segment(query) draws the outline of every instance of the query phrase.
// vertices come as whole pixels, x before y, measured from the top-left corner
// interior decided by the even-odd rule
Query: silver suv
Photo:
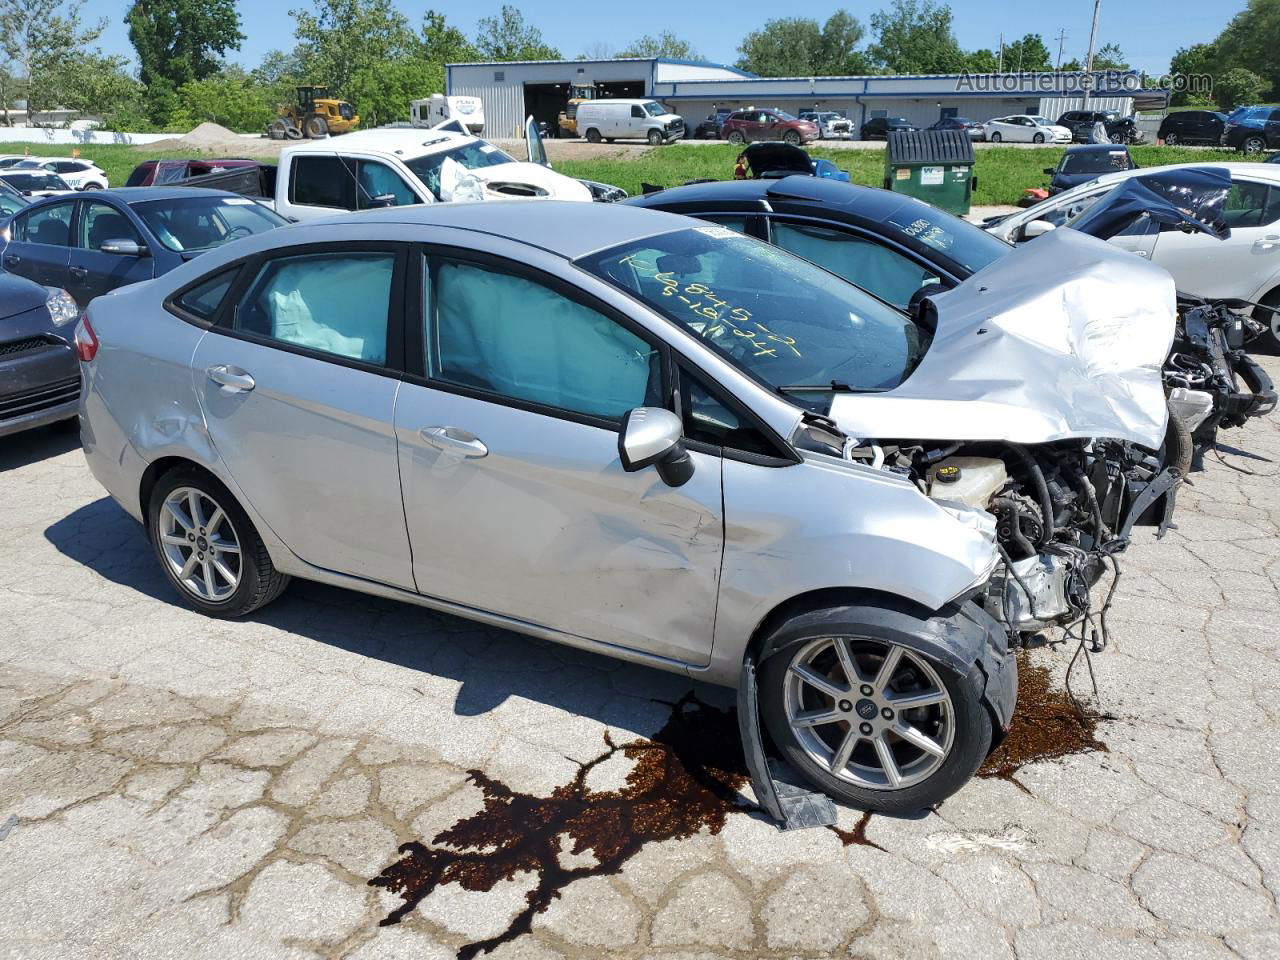
[[[1017,680],[1008,629],[981,606],[1008,615],[993,517],[953,485],[933,498],[906,472],[867,455],[820,412],[822,392],[887,391],[906,380],[925,356],[930,334],[918,321],[789,253],[724,228],[664,213],[607,204],[500,203],[395,208],[293,226],[219,248],[161,278],[94,300],[76,332],[84,377],[82,440],[93,474],[148,533],[163,571],[184,601],[212,617],[240,617],[277,598],[294,576],[400,600],[730,686],[758,663],[760,712],[781,753],[818,787],[843,800],[878,810],[918,809],[950,795],[971,776],[1012,718]]]

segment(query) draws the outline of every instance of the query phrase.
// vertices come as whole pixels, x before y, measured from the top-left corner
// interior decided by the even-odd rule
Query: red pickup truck
[[[215,159],[167,159],[146,161],[137,165],[131,173],[125,185],[130,187],[172,184],[179,181],[241,167],[250,167],[258,165],[260,161],[244,158],[219,158]]]

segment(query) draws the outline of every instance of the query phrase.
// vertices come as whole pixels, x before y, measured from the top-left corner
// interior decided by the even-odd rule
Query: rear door
[[[154,276],[155,262],[149,250],[147,255],[131,256],[102,252],[102,245],[108,241],[125,240],[145,246],[143,237],[129,215],[113,206],[99,200],[82,200],[74,232],[74,244],[70,252],[67,290],[82,308],[92,299],[120,286],[149,279]]]
[[[39,206],[15,217],[10,227],[11,239],[4,249],[3,264],[6,272],[25,277],[43,285],[66,288],[69,276],[68,271],[72,238],[71,234],[75,200],[65,200]]]
[[[395,244],[357,242],[284,248],[245,264],[214,326],[200,342],[193,357],[193,383],[212,442],[237,487],[289,549],[308,563],[329,570],[411,590],[413,586],[392,423],[403,349],[402,320],[404,251]]]

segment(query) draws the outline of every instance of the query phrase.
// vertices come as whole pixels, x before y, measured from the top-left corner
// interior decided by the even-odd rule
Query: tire
[[[291,579],[277,571],[249,518],[225,486],[209,474],[193,466],[181,466],[163,475],[154,486],[148,504],[147,531],[163,573],[185,604],[206,615],[219,618],[234,618],[246,615],[277,598]]]
[[[1252,136],[1244,140],[1240,148],[1242,153],[1253,155],[1263,152],[1266,147],[1265,141],[1262,137]]]
[[[759,684],[761,711],[772,740],[785,759],[812,784],[839,801],[876,812],[903,813],[934,806],[955,792],[973,776],[991,748],[994,724],[982,701],[982,674],[976,667],[963,677],[902,642],[919,636],[926,646],[938,629],[938,622],[890,607],[842,606],[799,615],[784,621],[764,643],[768,651],[773,638],[785,633],[785,646],[762,663]],[[886,716],[884,689],[900,697],[908,694],[940,696],[939,702]],[[891,731],[903,723],[907,729],[928,739],[943,754],[940,758]],[[792,669],[796,666],[807,668],[808,675],[835,681],[836,695],[827,694]],[[862,676],[846,683],[837,644],[841,643]],[[875,675],[890,652],[899,659],[883,689]],[[893,783],[875,740],[879,740],[892,758],[899,785]],[[810,721],[821,710],[836,719],[823,723],[796,723],[807,713]],[[842,747],[850,752],[836,774],[831,769]]]
[[[1002,135],[998,132],[993,132],[989,138],[990,142],[994,143],[998,143],[1002,142]]]
[[[1162,468],[1173,467],[1178,469],[1180,476],[1184,478],[1188,476],[1191,469],[1194,456],[1194,443],[1192,435],[1185,422],[1169,407],[1165,441],[1158,453]]]
[[[1038,133],[1033,136],[1033,143],[1038,144],[1042,144],[1045,142],[1045,138],[1042,133]]]
[[[1259,301],[1262,306],[1275,308],[1273,310],[1255,309],[1252,317],[1264,326],[1264,329],[1253,342],[1273,353],[1280,353],[1280,288],[1270,292]],[[1250,350],[1254,349],[1251,343]]]
[[[273,121],[268,125],[267,134],[268,138],[274,140],[286,140],[289,126],[283,119],[278,119]]]
[[[729,132],[727,138],[728,142],[736,145],[740,145],[746,142],[744,134],[740,131],[734,130]]]
[[[315,116],[307,119],[305,123],[305,132],[307,136],[312,139],[323,139],[329,136],[329,127],[326,120],[322,117]]]
[[[1171,132],[1161,138],[1167,146],[1177,146],[1179,143],[1179,138],[1177,134]]]
[[[658,146],[662,144],[663,138],[661,132],[655,129],[652,129],[647,132],[646,139],[651,146]]]
[[[103,185],[92,181],[85,184],[81,189],[82,191],[86,191],[103,189]]]
[[[782,140],[786,143],[793,146],[800,146],[802,139],[799,133],[793,130],[789,130],[784,132]]]
[[[305,138],[302,130],[295,126],[289,125],[286,128],[286,140],[299,141]]]

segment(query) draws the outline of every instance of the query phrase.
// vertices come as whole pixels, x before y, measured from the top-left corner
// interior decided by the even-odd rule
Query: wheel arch
[[[149,527],[149,504],[152,492],[162,477],[178,468],[190,468],[213,480],[223,487],[227,486],[218,476],[198,461],[183,456],[163,456],[150,463],[144,471],[139,484],[138,502],[144,525]]]

